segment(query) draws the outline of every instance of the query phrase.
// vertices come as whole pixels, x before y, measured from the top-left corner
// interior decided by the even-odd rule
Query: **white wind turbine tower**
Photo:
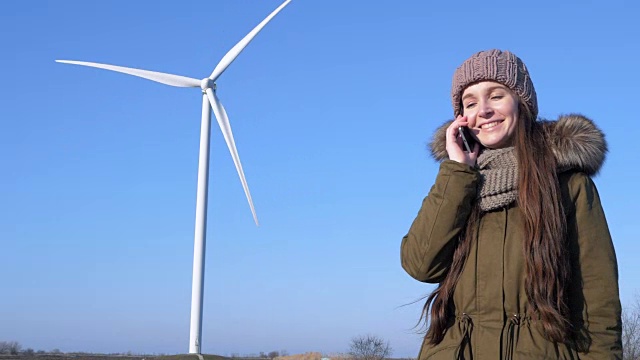
[[[216,86],[215,82],[240,53],[271,19],[281,11],[292,0],[286,0],[250,32],[227,53],[216,66],[210,76],[201,80],[177,75],[91,62],[60,60],[55,60],[58,62],[99,68],[123,73],[144,78],[168,85],[179,87],[200,87],[202,91],[202,110],[197,191],[192,290],[191,319],[189,347],[189,353],[201,354],[202,313],[206,235],[206,225],[208,182],[209,149],[210,137],[211,109],[212,108],[234,162],[252,213],[254,221],[258,226],[258,220],[236,147],[227,114],[216,94]]]

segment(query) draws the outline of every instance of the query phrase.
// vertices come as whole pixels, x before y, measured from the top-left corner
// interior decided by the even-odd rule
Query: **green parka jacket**
[[[424,341],[417,359],[622,359],[621,336],[621,308],[619,298],[616,256],[597,190],[590,177],[599,170],[607,150],[603,135],[590,120],[578,115],[570,115],[544,125],[552,141],[560,169],[559,178],[567,224],[571,266],[571,277],[569,293],[570,320],[575,334],[569,342],[561,344],[553,343],[542,336],[540,323],[530,309],[525,290],[525,267],[521,213],[516,204],[483,214],[479,223],[478,238],[472,245],[453,296],[455,319],[451,318],[443,340],[435,346]],[[444,136],[445,124],[434,136],[432,151],[437,160],[443,160],[435,182],[401,245],[401,264],[408,274],[422,282],[437,283],[443,280],[450,266],[456,241],[468,218],[479,180],[479,172],[470,166],[446,159]]]

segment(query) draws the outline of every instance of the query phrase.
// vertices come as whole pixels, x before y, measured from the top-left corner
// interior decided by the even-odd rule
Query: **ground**
[[[0,360],[200,360],[197,355],[190,354],[165,356],[153,356],[143,355],[139,356],[92,354],[61,354],[57,355],[51,354],[36,354],[29,356],[25,354],[19,355],[0,355]],[[202,355],[204,360],[230,360],[229,358],[216,355],[206,355]]]

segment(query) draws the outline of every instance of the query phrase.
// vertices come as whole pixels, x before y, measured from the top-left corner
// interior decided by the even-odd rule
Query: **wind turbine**
[[[253,203],[238,154],[227,114],[216,94],[216,81],[219,77],[251,41],[273,17],[277,15],[292,0],[286,0],[260,23],[230,50],[220,61],[214,69],[210,76],[201,80],[172,74],[90,62],[63,60],[56,60],[56,62],[94,67],[119,72],[178,87],[200,87],[202,91],[202,110],[197,191],[192,291],[191,315],[189,349],[189,353],[196,354],[201,354],[202,314],[206,236],[206,221],[207,207],[209,154],[211,111],[212,108],[232,157],[250,207],[256,226],[258,221]]]

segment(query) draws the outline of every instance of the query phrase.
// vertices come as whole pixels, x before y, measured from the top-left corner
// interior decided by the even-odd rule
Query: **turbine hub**
[[[210,88],[214,90],[215,92],[215,84],[212,80],[208,78],[203,78],[205,79],[202,79],[200,86],[203,91],[206,91],[206,89]]]

